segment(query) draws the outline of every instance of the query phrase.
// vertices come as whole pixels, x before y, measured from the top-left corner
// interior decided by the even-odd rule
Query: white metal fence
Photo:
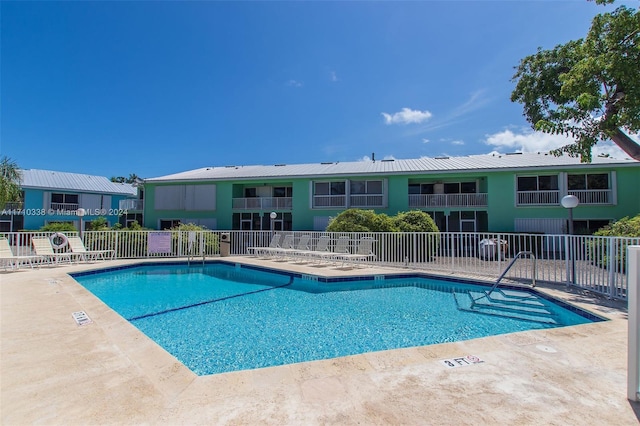
[[[375,238],[374,253],[376,258],[366,263],[422,270],[438,274],[474,274],[493,280],[501,275],[513,257],[523,250],[534,255],[536,280],[577,286],[617,299],[626,300],[628,284],[627,273],[626,246],[640,244],[640,238],[633,238],[531,234],[469,233],[337,233],[298,231],[281,233],[293,234],[295,243],[304,233],[310,236],[310,249],[314,248],[320,236],[329,235],[334,245],[340,235],[350,236],[353,252],[360,238],[369,237]],[[247,247],[268,246],[272,236],[271,231],[88,231],[83,233],[83,240],[88,250],[114,250],[117,259],[144,258],[205,257],[219,256],[223,245],[223,255],[249,255]],[[9,241],[15,255],[31,254],[31,237],[36,236],[49,236],[53,233],[35,232],[3,233]],[[518,259],[504,278],[526,282],[532,281],[534,270],[534,259]]]

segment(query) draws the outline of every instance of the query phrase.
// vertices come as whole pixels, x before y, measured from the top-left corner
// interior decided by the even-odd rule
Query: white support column
[[[640,401],[640,246],[629,246],[627,250],[627,256],[629,268],[628,273],[628,285],[627,289],[628,301],[628,399],[632,401]]]

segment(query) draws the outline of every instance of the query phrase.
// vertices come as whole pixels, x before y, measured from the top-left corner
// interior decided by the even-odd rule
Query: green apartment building
[[[300,164],[213,166],[144,180],[144,226],[153,229],[165,229],[180,223],[195,223],[214,230],[269,230],[272,223],[269,215],[275,211],[274,230],[324,230],[331,218],[348,208],[367,209],[390,215],[416,209],[427,212],[433,217],[441,231],[456,232],[518,232],[567,233],[567,211],[560,203],[565,195],[575,195],[580,203],[573,211],[575,233],[590,233],[611,221],[640,213],[640,161],[596,157],[589,165],[567,156],[556,157],[547,153],[513,153],[451,157],[421,158],[417,159]]]

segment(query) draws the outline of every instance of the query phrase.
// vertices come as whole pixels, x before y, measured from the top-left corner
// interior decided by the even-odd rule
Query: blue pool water
[[[526,330],[581,324],[600,319],[585,313],[561,307],[544,298],[519,292],[515,295],[525,311],[513,315],[509,304],[516,303],[498,301],[499,306],[480,311],[484,298],[471,302],[488,287],[416,276],[393,277],[385,276],[356,280],[320,280],[316,277],[280,273],[223,263],[214,263],[202,266],[170,265],[128,267],[111,271],[74,274],[74,278],[82,285],[182,362],[198,375],[203,375],[338,357],[382,350],[457,341]],[[514,295],[496,293],[495,297],[504,299]]]

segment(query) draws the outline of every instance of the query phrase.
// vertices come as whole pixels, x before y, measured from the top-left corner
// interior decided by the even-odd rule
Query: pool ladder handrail
[[[532,283],[531,288],[534,288],[536,284],[536,263],[537,261],[534,253],[530,251],[520,251],[514,257],[502,273],[498,278],[492,288],[482,296],[477,299],[473,299],[472,306],[477,301],[483,298],[488,297],[495,291],[501,281],[510,269],[515,263],[519,258],[525,255],[529,255],[533,259],[532,278]]]
[[[188,267],[190,267],[191,261],[195,261],[198,256],[195,255],[191,245],[188,247],[187,260]],[[204,251],[202,251],[202,266],[204,267],[206,256]]]
[[[488,293],[487,295],[490,296],[493,291],[497,288],[500,282],[506,274],[515,263],[518,259],[524,255],[529,255],[533,259],[532,282],[531,288],[535,287],[536,283],[536,258],[532,251],[520,251],[514,257],[499,277],[496,282]]]

